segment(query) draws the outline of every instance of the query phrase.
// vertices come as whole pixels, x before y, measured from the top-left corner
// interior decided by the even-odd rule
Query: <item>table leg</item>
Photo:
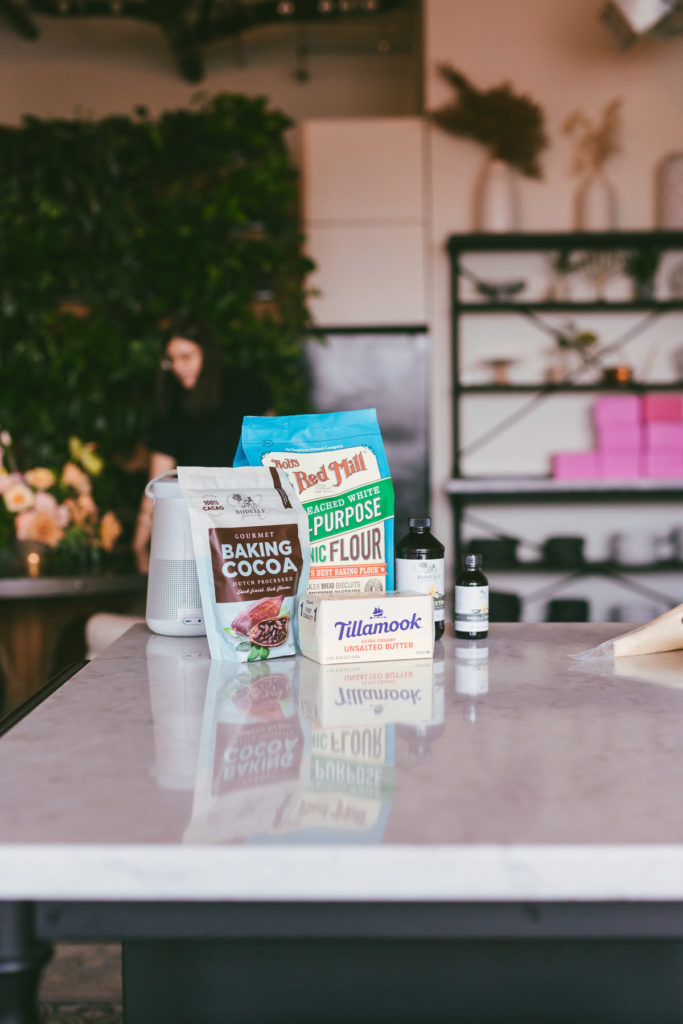
[[[38,1024],[38,991],[41,971],[51,954],[51,948],[48,944],[37,940],[34,933],[32,904],[27,902],[0,902],[0,1024]]]

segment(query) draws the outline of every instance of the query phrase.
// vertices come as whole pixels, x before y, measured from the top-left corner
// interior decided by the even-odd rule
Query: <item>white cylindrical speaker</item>
[[[155,478],[147,484],[145,492],[154,502],[146,609],[146,623],[154,633],[171,636],[200,636],[206,633],[193,548],[189,515],[179,484],[173,471]]]

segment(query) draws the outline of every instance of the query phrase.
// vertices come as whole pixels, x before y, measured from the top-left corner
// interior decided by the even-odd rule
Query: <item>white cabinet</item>
[[[308,120],[300,125],[300,155],[303,223],[306,253],[317,265],[307,284],[317,293],[308,301],[316,323],[324,327],[404,326],[426,323],[426,241],[424,173],[424,128],[421,118],[387,118]]]

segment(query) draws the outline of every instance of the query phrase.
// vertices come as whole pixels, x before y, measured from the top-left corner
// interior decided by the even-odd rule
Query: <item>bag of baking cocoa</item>
[[[274,469],[256,467],[234,468],[182,467],[178,468],[178,478],[189,512],[193,544],[208,641],[212,658],[242,662],[291,655],[296,652],[295,617],[298,596],[306,591],[310,560],[307,515],[285,475]]]

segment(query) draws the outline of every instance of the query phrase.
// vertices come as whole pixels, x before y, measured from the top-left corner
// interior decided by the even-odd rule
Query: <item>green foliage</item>
[[[435,123],[452,134],[481,142],[493,157],[504,161],[525,175],[536,178],[542,177],[538,154],[547,146],[542,108],[526,96],[516,95],[507,83],[485,91],[479,90],[463,75],[448,65],[439,68],[441,74],[456,91],[456,100],[430,114]]]
[[[297,179],[283,138],[291,121],[260,98],[223,94],[198,99],[193,109],[169,112],[154,120],[140,107],[132,117],[115,116],[100,120],[41,120],[28,116],[21,128],[0,127],[0,394],[0,426],[10,430],[24,465],[60,465],[69,435],[95,442],[107,462],[105,477],[111,493],[101,497],[127,520],[140,498],[141,479],[114,467],[125,461],[145,434],[150,420],[153,379],[160,358],[159,327],[174,313],[196,309],[214,324],[223,342],[225,363],[258,370],[270,381],[279,413],[304,411],[307,389],[302,368],[303,339],[310,324],[303,282],[312,264],[301,255],[296,209]]]

